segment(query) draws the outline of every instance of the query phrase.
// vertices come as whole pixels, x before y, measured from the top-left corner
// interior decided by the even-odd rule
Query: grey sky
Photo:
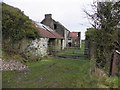
[[[68,30],[73,31],[81,31],[82,35],[81,39],[82,37],[82,39],[86,38],[84,36],[84,32],[87,30],[85,29],[91,27],[87,18],[86,17],[85,12],[84,14],[83,9],[91,10],[91,5],[93,1],[94,0],[4,0],[2,1],[8,4],[18,8],[22,10],[26,15],[30,17],[30,19],[41,22],[44,18],[44,14],[48,14],[50,13],[52,14],[52,18],[57,21],[58,21],[64,25]]]

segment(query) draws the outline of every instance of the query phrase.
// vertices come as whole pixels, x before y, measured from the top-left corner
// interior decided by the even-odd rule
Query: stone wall
[[[26,54],[27,58],[34,59],[41,59],[39,58],[43,57],[47,55],[48,47],[48,38],[38,38],[40,39],[36,39],[32,41],[31,42],[27,48],[26,46],[26,51],[25,56]]]
[[[13,44],[12,46],[11,52],[12,51],[13,52],[12,50],[13,50],[17,53],[21,55],[21,56],[27,60],[33,60],[40,59],[48,54],[48,40],[50,39],[46,38],[40,38],[38,39],[32,40],[24,39],[20,41]]]

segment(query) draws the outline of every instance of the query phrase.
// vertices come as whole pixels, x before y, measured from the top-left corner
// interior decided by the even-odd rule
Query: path
[[[3,72],[3,87],[7,87],[24,88],[82,88],[89,87],[87,88],[93,87],[91,88],[96,87],[96,80],[92,79],[89,74],[90,70],[89,71],[90,67],[89,60],[80,60],[57,58],[49,57],[49,58],[41,60],[41,61],[30,63],[28,64],[29,68],[29,72],[27,72],[27,74],[22,73],[24,72],[18,72],[14,71],[10,72]]]
[[[97,80],[93,77],[91,77],[91,75],[90,71],[91,65],[88,59],[84,57],[84,54],[83,49],[72,48],[68,48],[63,51],[58,53],[57,55],[60,56],[66,56],[65,58],[57,57],[48,57],[36,62],[32,62],[27,64],[29,68],[29,71],[26,73],[15,71],[3,71],[3,88],[39,88],[97,88],[98,86],[98,80]],[[77,57],[75,56],[79,56],[79,58],[75,59],[72,57]],[[70,57],[67,57],[68,56]]]
[[[90,73],[90,64],[89,60],[83,58],[77,59],[63,58],[59,58],[49,57],[37,62],[28,63],[29,70],[30,71],[26,74],[22,72],[14,71],[3,71],[3,87],[6,88],[4,87],[11,88],[9,87],[22,88],[86,88],[84,87],[92,88],[97,87],[97,81],[95,79],[91,78]],[[76,53],[80,54],[80,52],[77,52],[77,49],[68,49],[64,51],[59,53],[59,55],[76,55]]]

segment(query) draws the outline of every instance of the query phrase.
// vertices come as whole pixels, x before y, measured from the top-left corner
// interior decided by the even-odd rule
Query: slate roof
[[[56,32],[51,29],[50,27],[40,23],[35,22],[34,25],[35,23],[35,25],[38,29],[38,31],[41,37],[48,38],[54,38],[59,39],[63,39],[63,37]]]

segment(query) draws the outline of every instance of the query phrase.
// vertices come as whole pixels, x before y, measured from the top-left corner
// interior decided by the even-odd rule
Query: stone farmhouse
[[[45,18],[43,19],[41,23],[48,26],[53,30],[59,34],[63,37],[63,39],[61,43],[62,43],[62,49],[66,48],[68,43],[68,39],[70,31],[63,26],[62,24],[57,21],[56,22],[53,18],[52,20],[52,14],[45,14]]]
[[[20,42],[14,44],[15,48],[18,49],[19,49],[20,56],[21,54],[25,59],[30,60],[36,59],[37,60],[42,58],[43,57],[48,55],[49,54],[51,55],[52,53],[52,55],[61,50],[62,50],[62,43],[64,38],[56,32],[50,28],[50,27],[37,22],[34,22],[33,20],[33,25],[36,27],[39,34],[39,38],[33,39],[35,40],[28,39],[24,39]]]
[[[70,46],[70,42],[71,44],[71,46],[75,47],[79,47],[80,45],[80,32],[71,32],[67,29],[60,23],[52,19],[52,15],[51,14],[47,14],[46,13],[45,18],[41,23],[39,22],[37,22],[33,21],[33,25],[36,27],[39,34],[39,38],[37,38],[34,40],[29,41],[23,40],[21,43],[22,47],[21,45],[21,50],[25,52],[22,52],[25,57],[25,58],[30,59],[39,59],[45,56],[49,55],[53,55],[69,46]],[[71,38],[71,42],[68,41],[70,41],[70,40]]]

